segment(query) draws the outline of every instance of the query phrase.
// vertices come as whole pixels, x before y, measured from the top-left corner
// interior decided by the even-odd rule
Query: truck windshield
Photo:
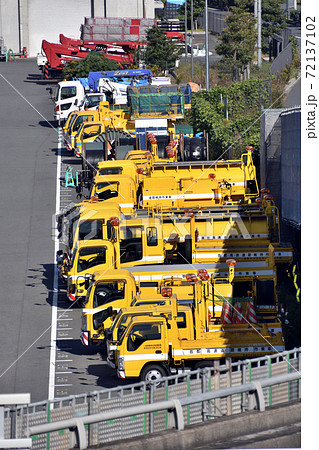
[[[92,268],[98,265],[106,263],[106,247],[85,247],[79,250],[78,258],[77,272],[81,272]]]
[[[93,116],[91,115],[79,115],[81,116],[77,116],[77,118],[74,122],[74,124],[72,127],[73,132],[77,132],[82,124],[82,123],[90,121],[93,121]]]
[[[118,194],[117,185],[115,184],[111,184],[106,182],[104,183],[99,183],[96,185],[95,192],[100,200],[106,200],[110,198],[118,197],[119,193]]]
[[[125,295],[125,281],[109,281],[107,282],[102,282],[96,285],[93,298],[93,309],[107,304],[116,300],[120,300],[124,299]]]
[[[68,87],[62,87],[61,92],[61,100],[64,100],[76,96],[76,86],[70,86]]]
[[[99,175],[115,175],[122,174],[123,168],[121,167],[116,167],[110,168],[106,167],[99,170]]]
[[[93,95],[95,96],[91,96],[87,97],[84,103],[84,107],[90,108],[97,107],[102,100],[103,102],[103,96],[101,95]]]
[[[73,124],[77,117],[77,114],[73,114],[70,119],[68,127],[67,133],[70,135],[72,127]]]
[[[130,315],[123,315],[121,319],[118,323],[117,331],[117,340],[116,337],[116,336],[113,336],[119,343],[121,343],[128,325],[130,322],[132,318],[132,316]]]
[[[103,219],[99,220],[95,219],[97,220],[90,220],[84,221],[79,224],[79,234],[78,239],[80,240],[84,240],[103,239]]]
[[[100,134],[101,134],[101,126],[93,125],[89,126],[87,126],[83,127],[83,131],[82,136],[83,139],[91,138]],[[78,134],[82,133],[81,132],[81,129],[80,129]]]

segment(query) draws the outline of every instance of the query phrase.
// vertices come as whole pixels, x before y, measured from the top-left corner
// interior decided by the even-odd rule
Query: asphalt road
[[[35,59],[18,59],[14,62],[0,64],[0,158],[1,166],[0,187],[1,191],[0,208],[1,219],[0,236],[0,278],[1,294],[0,337],[2,343],[0,363],[0,393],[30,392],[32,402],[88,392],[122,384],[106,366],[104,352],[96,349],[86,349],[80,342],[81,309],[71,307],[66,299],[64,286],[59,282],[59,292],[54,292],[55,234],[56,192],[57,182],[60,186],[60,197],[58,203],[62,207],[77,201],[75,189],[71,187],[65,188],[63,180],[67,166],[72,165],[74,172],[80,169],[79,161],[58,143],[58,131],[53,124],[53,105],[47,88],[54,87],[54,82],[41,80]],[[61,170],[57,180],[57,168],[60,160]],[[51,337],[51,324],[54,332]]]
[[[55,207],[56,149],[57,135],[56,130],[46,121],[52,119],[52,105],[48,101],[47,84],[37,83],[38,70],[34,59],[18,59],[12,62],[0,62],[0,188],[1,192],[0,203],[1,224],[0,229],[0,289],[1,303],[0,326],[1,355],[0,362],[0,393],[9,393],[30,392],[32,402],[47,398],[48,392],[49,356],[53,270],[53,242],[51,238],[51,220]]]
[[[59,143],[58,132],[53,123],[53,104],[47,89],[55,86],[54,82],[41,80],[35,59],[18,59],[13,63],[0,62],[0,171],[0,187],[1,191],[0,204],[1,225],[0,230],[0,281],[1,291],[0,337],[2,342],[0,364],[0,393],[31,392],[31,402],[84,393],[129,383],[118,379],[106,365],[103,349],[90,349],[83,347],[80,341],[81,309],[71,307],[65,296],[65,288],[63,284],[54,285],[54,265],[55,259],[54,222],[57,205],[61,208],[77,202],[74,187],[65,187],[64,179],[66,168],[71,165],[74,173],[81,168],[80,161],[76,159]],[[61,193],[56,203],[56,187]]]

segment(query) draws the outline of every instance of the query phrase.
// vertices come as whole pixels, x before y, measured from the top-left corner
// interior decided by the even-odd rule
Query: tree
[[[196,22],[198,18],[202,13],[205,7],[205,0],[193,0],[193,18],[195,22]],[[184,0],[188,2],[186,4],[187,8],[187,15],[188,27],[191,28],[191,0]],[[181,5],[179,11],[179,15],[180,19],[184,21],[185,19],[185,5]]]
[[[154,27],[148,29],[147,34],[147,38],[148,44],[146,48],[142,53],[142,57],[148,66],[159,66],[162,71],[169,69],[175,66],[175,62],[179,57],[182,51],[171,39],[167,37],[161,29],[157,26],[152,26]]]
[[[63,71],[63,76],[68,80],[74,78],[85,78],[88,76],[89,72],[115,70],[120,68],[119,64],[113,60],[107,59],[102,52],[93,51],[88,54],[88,57],[75,61],[68,61]]]
[[[242,81],[235,83],[228,87],[215,86],[208,91],[202,90],[193,94],[191,113],[191,121],[195,132],[206,131],[209,137],[209,147],[211,150],[211,157],[215,158],[225,153],[227,149],[231,146],[233,156],[239,157],[247,145],[251,145],[258,151],[260,144],[260,116],[262,108],[268,108],[272,102],[272,98],[271,79],[264,80],[250,79],[251,80]]]
[[[229,11],[230,9],[230,7],[234,6],[236,2],[236,0],[208,0],[208,7]]]
[[[252,60],[254,56],[257,35],[257,31],[255,27],[256,20],[253,14],[247,11],[246,7],[247,3],[246,0],[238,0],[238,6],[231,8],[232,12],[226,19],[226,27],[222,32],[220,44],[216,48],[216,52],[220,55],[222,55],[226,63],[230,63],[233,69],[233,81],[237,81],[238,79],[242,79],[247,67]]]
[[[274,34],[278,33],[284,29],[287,25],[284,11],[282,10],[280,6],[282,2],[281,0],[262,0],[262,11],[261,15],[262,21],[262,27],[261,31],[262,33],[263,49],[264,53],[269,52],[270,41]]]

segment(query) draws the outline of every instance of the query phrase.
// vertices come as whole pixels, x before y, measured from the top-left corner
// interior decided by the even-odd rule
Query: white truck
[[[58,83],[55,97],[55,105],[54,118],[58,123],[62,123],[66,121],[70,113],[77,110],[96,109],[101,101],[109,101],[110,104],[121,105],[127,105],[127,89],[129,85],[123,82],[117,82],[112,79],[105,77],[101,77],[97,83],[97,92],[90,92],[90,88],[86,83],[87,79],[83,79],[66,81],[62,81]],[[151,81],[151,85],[157,85],[170,84],[170,77],[154,77]]]
[[[63,81],[58,83],[55,96],[55,105],[54,118],[58,123],[62,123],[66,121],[70,113],[77,110],[96,109],[101,101],[106,101],[106,97],[105,94],[99,92],[93,93],[88,92],[82,82],[78,80],[72,80],[70,81]]]

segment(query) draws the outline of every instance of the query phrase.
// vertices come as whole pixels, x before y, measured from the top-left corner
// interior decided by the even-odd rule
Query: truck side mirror
[[[90,285],[90,280],[91,282],[90,278],[85,278],[85,283],[84,283],[86,291],[88,289]]]
[[[76,107],[78,103],[78,99],[75,99],[74,104]]]

